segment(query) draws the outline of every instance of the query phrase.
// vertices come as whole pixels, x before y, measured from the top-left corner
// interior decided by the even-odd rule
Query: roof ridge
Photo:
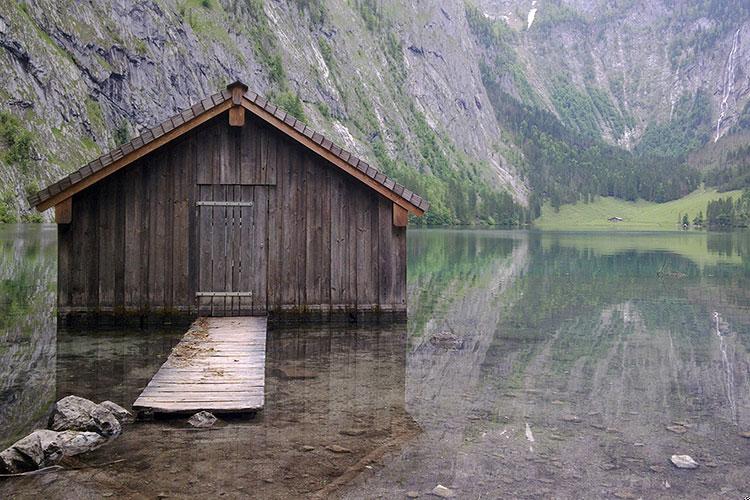
[[[429,204],[426,200],[397,183],[379,170],[349,151],[341,147],[283,109],[275,105],[267,98],[249,89],[240,81],[236,81],[223,90],[207,97],[150,128],[129,141],[103,154],[70,174],[29,196],[28,201],[31,206],[37,206],[75,184],[135,151],[145,146],[183,124],[224,103],[232,98],[231,88],[241,85],[244,91],[243,97],[269,113],[278,120],[306,137],[336,157],[365,174],[401,198],[423,211],[429,209]]]

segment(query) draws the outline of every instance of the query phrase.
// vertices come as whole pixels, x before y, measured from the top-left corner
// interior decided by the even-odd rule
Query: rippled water
[[[117,441],[90,454],[66,461],[66,470],[0,482],[0,497],[209,497],[297,498],[301,497],[404,498],[408,491],[425,497],[438,483],[453,489],[458,498],[720,498],[741,498],[750,494],[750,440],[739,435],[750,430],[750,241],[749,233],[577,234],[492,231],[416,230],[409,233],[409,322],[401,325],[274,328],[268,334],[266,408],[255,420],[228,419],[215,429],[195,432],[178,419],[132,424]],[[70,393],[129,406],[181,336],[183,328],[142,331],[76,332],[56,331],[54,320],[55,228],[32,226],[0,226],[0,446],[9,444],[43,422],[51,402]],[[668,462],[671,454],[689,454],[702,465],[696,470],[678,470]]]

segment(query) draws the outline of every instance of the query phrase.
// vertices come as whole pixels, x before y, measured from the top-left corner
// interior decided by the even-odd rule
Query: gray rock
[[[193,415],[187,422],[194,427],[199,428],[208,428],[213,426],[218,419],[211,413],[206,411],[202,411]]]
[[[455,496],[455,493],[451,489],[439,484],[430,492],[434,495],[443,498],[451,498]]]
[[[59,433],[48,430],[36,430],[29,435],[21,439],[0,453],[0,472],[9,473],[16,473],[30,471],[56,464],[63,458],[63,451],[57,438]]]
[[[683,469],[696,469],[699,465],[693,458],[688,455],[672,455],[670,459],[673,464],[677,467]]]
[[[106,438],[95,432],[64,431],[57,434],[57,440],[62,449],[64,456],[73,456],[94,450],[107,442]]]
[[[338,454],[351,453],[351,450],[349,449],[336,444],[332,444],[334,445],[330,445],[326,446],[326,449],[334,453]]]
[[[100,405],[108,410],[113,414],[120,424],[129,423],[133,422],[134,420],[132,413],[127,410],[119,405],[111,401],[106,401],[100,402]]]
[[[95,432],[107,438],[119,435],[121,431],[121,426],[114,414],[108,409],[87,399],[76,396],[67,396],[55,404],[49,420],[49,428],[56,431],[64,431],[69,430]]]

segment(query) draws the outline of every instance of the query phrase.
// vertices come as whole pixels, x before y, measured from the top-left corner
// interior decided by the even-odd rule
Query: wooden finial
[[[229,111],[229,120],[230,126],[241,127],[245,125],[245,110],[243,106],[241,106],[243,96],[248,90],[248,86],[238,80],[228,85],[227,88],[231,93],[233,106]]]

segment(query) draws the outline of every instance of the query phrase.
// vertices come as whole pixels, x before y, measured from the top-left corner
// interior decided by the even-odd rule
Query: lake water
[[[459,498],[742,498],[750,494],[750,440],[740,435],[750,430],[750,233],[578,234],[437,229],[409,231],[409,322],[401,325],[276,328],[268,332],[266,407],[256,419],[229,418],[212,430],[194,431],[181,420],[159,420],[128,425],[120,438],[92,453],[65,460],[65,470],[0,481],[0,498],[204,497],[243,498],[403,498],[410,492],[426,498],[438,483],[452,489]],[[184,329],[58,332],[54,320],[56,249],[54,226],[0,226],[0,446],[4,447],[43,423],[52,402],[69,394],[130,405],[182,335]],[[668,461],[672,454],[689,454],[701,465],[695,470],[678,470]]]

